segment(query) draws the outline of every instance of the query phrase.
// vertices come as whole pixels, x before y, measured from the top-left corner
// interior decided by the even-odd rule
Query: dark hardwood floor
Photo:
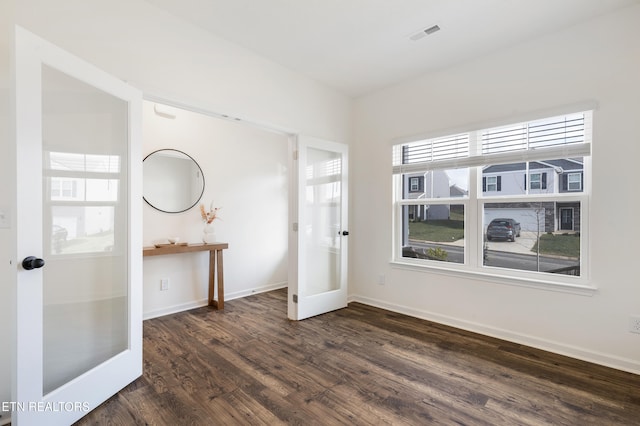
[[[362,425],[640,425],[640,376],[619,371],[355,303],[345,309],[299,322],[286,320],[286,291],[280,290],[227,302],[223,312],[202,308],[146,321],[144,325],[144,375],[81,420],[78,425],[220,425],[249,424],[264,425],[287,424],[310,425],[355,424]]]

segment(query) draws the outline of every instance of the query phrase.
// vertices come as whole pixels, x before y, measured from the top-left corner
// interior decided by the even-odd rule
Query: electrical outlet
[[[164,278],[162,279],[161,280],[161,286],[160,290],[163,291],[167,291],[169,288],[169,280],[168,278]]]
[[[633,333],[637,333],[640,334],[640,316],[631,316],[629,322],[629,331]]]
[[[385,280],[386,282],[385,276],[384,274],[380,274],[379,276],[378,274],[378,281],[377,281],[379,285],[385,285]]]

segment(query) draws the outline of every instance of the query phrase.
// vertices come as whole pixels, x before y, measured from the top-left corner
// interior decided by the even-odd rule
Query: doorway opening
[[[165,240],[170,236],[180,237],[180,242],[201,243],[203,226],[199,205],[207,210],[219,208],[218,219],[215,223],[216,240],[229,243],[230,248],[225,255],[226,297],[230,299],[286,287],[288,283],[288,262],[289,156],[289,135],[283,132],[262,127],[247,122],[181,105],[177,108],[155,100],[145,100],[143,104],[143,156],[160,149],[175,149],[186,153],[198,163],[204,177],[204,189],[202,197],[194,207],[179,213],[168,213],[157,210],[145,203],[143,207],[143,245],[148,246]],[[206,294],[205,282],[208,269],[205,254],[144,259],[144,318],[151,318],[202,305]],[[159,285],[162,280],[168,280],[168,289]]]

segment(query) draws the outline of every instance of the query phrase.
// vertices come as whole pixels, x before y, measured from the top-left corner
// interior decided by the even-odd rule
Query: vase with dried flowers
[[[208,211],[206,211],[204,205],[200,203],[200,211],[202,219],[204,223],[203,236],[203,242],[206,244],[210,244],[216,241],[215,229],[213,223],[217,219],[219,219],[218,214],[221,207],[214,207],[212,202]]]

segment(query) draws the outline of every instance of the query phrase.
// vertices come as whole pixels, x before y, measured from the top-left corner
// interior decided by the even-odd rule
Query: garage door
[[[521,224],[521,231],[538,231],[538,222],[540,225],[540,229],[544,231],[544,225],[545,209],[543,208],[538,209],[522,208],[487,208],[484,212],[484,226],[486,227],[492,219],[499,218],[512,218]]]

